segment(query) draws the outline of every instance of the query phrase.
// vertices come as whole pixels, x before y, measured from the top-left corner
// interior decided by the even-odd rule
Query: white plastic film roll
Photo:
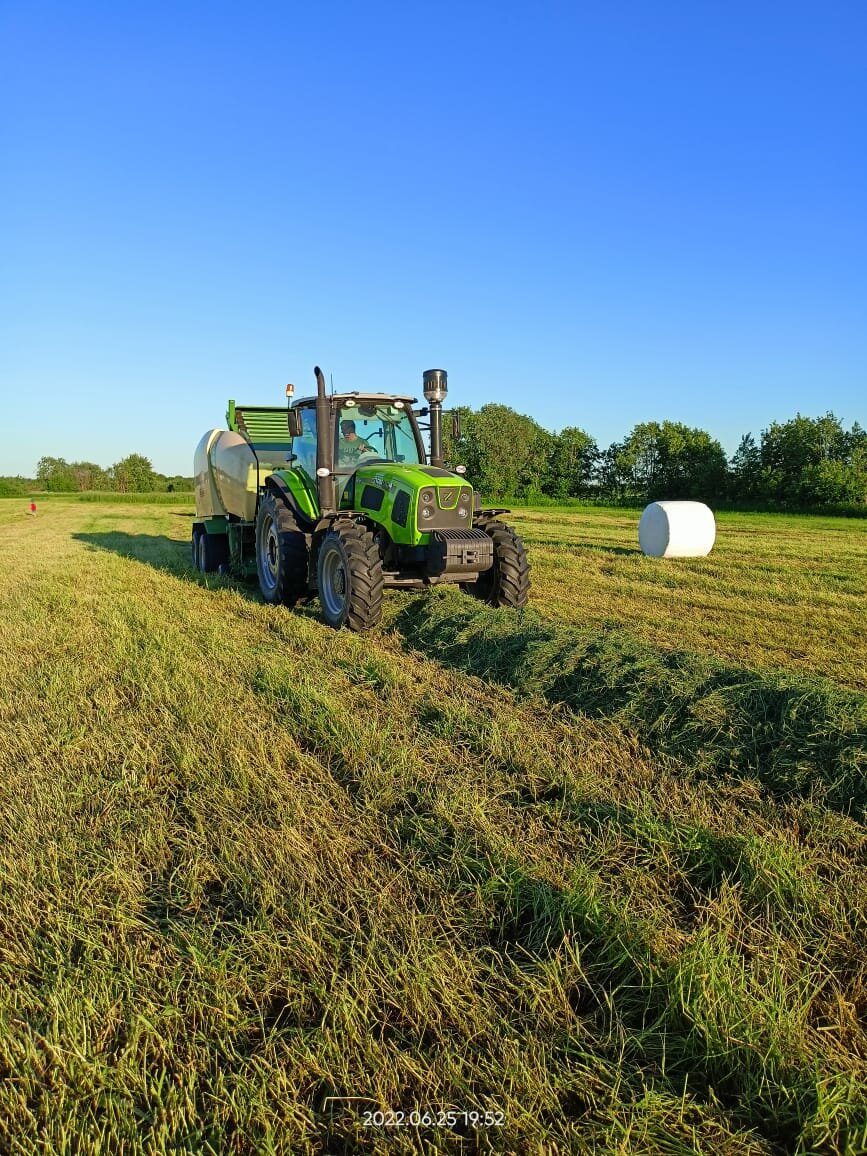
[[[638,529],[640,548],[644,554],[654,557],[703,557],[709,554],[715,542],[716,529],[714,516],[709,507],[702,503],[693,501],[658,501],[648,505],[642,513]]]

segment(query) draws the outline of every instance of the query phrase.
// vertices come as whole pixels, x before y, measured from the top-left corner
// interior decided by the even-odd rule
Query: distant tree
[[[614,442],[600,453],[596,466],[595,477],[598,491],[602,496],[616,501],[629,497],[632,477],[631,471],[627,468],[623,442]]]
[[[122,459],[107,470],[95,463],[86,461],[70,462],[60,457],[44,456],[39,459],[35,484],[42,489],[61,492],[72,492],[96,490],[115,490],[121,492],[136,492],[167,491],[170,484],[175,492],[191,492],[194,488],[193,478],[180,475],[169,477],[155,472],[149,459],[143,455],[134,453]],[[24,479],[26,488],[34,484]]]
[[[29,493],[35,488],[35,482],[18,474],[17,476],[4,476],[0,477],[0,496],[5,497],[10,497],[23,496]]]
[[[737,500],[750,500],[762,497],[764,491],[761,452],[752,434],[748,433],[742,437],[737,450],[731,459],[729,473],[730,495]]]
[[[588,491],[599,454],[598,446],[592,437],[578,427],[565,427],[559,434],[553,435],[550,442],[543,487],[545,494],[555,498],[579,497]]]
[[[725,492],[727,476],[727,460],[721,445],[705,431],[679,423],[665,421],[639,423],[625,440],[610,447],[602,465],[608,484],[631,496],[644,500],[667,498],[678,499],[718,500]]]
[[[149,459],[134,452],[115,464],[110,468],[109,473],[112,488],[119,492],[149,492],[154,490],[156,479],[152,464]]]
[[[177,475],[166,478],[166,487],[167,492],[192,492],[194,489],[194,479],[191,477],[186,477]]]
[[[617,449],[614,464],[614,470],[622,488],[631,495],[645,499],[654,491],[659,476],[660,466],[660,424],[655,422],[637,424]]]
[[[75,492],[78,488],[77,481],[70,465],[64,458],[45,456],[40,458],[37,467],[37,480],[42,488],[54,492]]]
[[[76,482],[76,488],[81,491],[104,490],[108,488],[108,474],[99,465],[89,462],[72,462],[69,467],[71,473]]]
[[[456,442],[451,436],[451,415],[446,415],[444,422],[444,454],[452,464],[466,466],[468,477],[486,498],[530,498],[543,492],[552,435],[531,418],[502,405],[491,403],[476,411],[460,406],[461,436]]]
[[[761,457],[765,495],[786,507],[801,508],[817,505],[867,502],[867,434],[856,422],[850,431],[845,430],[840,420],[830,412],[821,417],[809,418],[799,414],[785,423],[774,422],[761,434]]]

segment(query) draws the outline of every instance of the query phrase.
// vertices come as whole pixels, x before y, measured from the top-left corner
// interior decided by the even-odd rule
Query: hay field
[[[637,512],[589,509],[568,511],[522,511],[513,517],[534,556],[534,605],[545,613],[580,625],[596,623],[624,626],[639,639],[664,647],[680,647],[708,652],[736,665],[808,671],[828,676],[844,684],[867,688],[867,520],[773,514],[718,513],[717,542],[707,559],[656,560],[644,557],[637,548]]]
[[[528,542],[536,587],[525,613],[491,612],[446,589],[424,596],[390,593],[383,630],[363,638],[324,629],[312,608],[296,614],[261,604],[254,589],[188,569],[189,507],[47,501],[33,520],[19,500],[0,501],[0,965],[0,1149],[12,1152],[345,1152],[562,1151],[701,1153],[864,1152],[867,1148],[867,645],[864,633],[866,525],[853,520],[723,515],[717,548],[708,560],[658,564],[635,551],[635,515],[609,511],[522,511],[513,518]]]

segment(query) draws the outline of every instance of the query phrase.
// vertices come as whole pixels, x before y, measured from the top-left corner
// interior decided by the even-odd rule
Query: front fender
[[[294,515],[300,528],[310,533],[319,518],[318,503],[314,485],[299,470],[285,470],[272,473],[265,482],[265,489],[273,491],[284,502]]]

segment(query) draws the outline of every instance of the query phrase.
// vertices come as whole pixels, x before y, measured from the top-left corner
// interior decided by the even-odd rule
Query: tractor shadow
[[[630,557],[641,556],[641,551],[638,546],[632,547],[627,547],[603,545],[576,544],[575,550],[580,549],[586,550],[591,553],[607,554],[611,554]]]
[[[592,554],[612,554],[632,557],[641,554],[640,546],[629,547],[577,541],[568,543],[565,547],[562,539],[554,536],[527,535],[524,540],[529,547],[546,547],[553,548],[570,553],[581,554],[585,552]]]
[[[203,574],[195,569],[192,564],[190,543],[170,538],[165,535],[132,534],[120,531],[80,532],[72,534],[73,539],[84,543],[92,549],[110,552],[122,557],[134,560],[193,584],[212,587],[216,584],[236,591],[255,602],[262,602],[257,585],[252,581],[215,573]]]
[[[133,534],[120,531],[100,532],[77,532],[72,535],[73,539],[87,544],[92,548],[102,550],[145,563],[157,569],[183,577],[190,577],[196,574],[192,567],[190,545],[162,535]]]

